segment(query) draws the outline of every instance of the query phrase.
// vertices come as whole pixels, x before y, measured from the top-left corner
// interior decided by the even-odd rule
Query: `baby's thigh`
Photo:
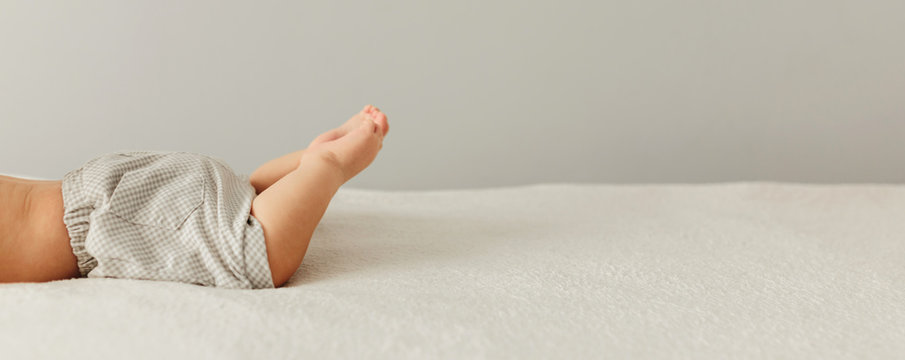
[[[292,229],[285,226],[285,222],[279,221],[285,218],[288,211],[270,198],[265,196],[259,196],[253,200],[252,215],[260,222],[264,236],[268,263],[271,271],[272,279],[275,287],[279,287],[286,283],[298,268],[307,249],[308,242],[298,236]],[[302,248],[298,249],[301,244]]]

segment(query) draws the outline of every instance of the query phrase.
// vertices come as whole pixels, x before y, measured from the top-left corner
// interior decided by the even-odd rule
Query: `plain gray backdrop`
[[[194,151],[220,157],[245,174],[268,159],[305,147],[317,134],[339,125],[369,102],[381,107],[390,117],[391,130],[375,163],[346,186],[390,190],[473,188],[557,182],[580,183],[651,183],[747,181],[840,182],[905,182],[905,2],[899,0],[635,1],[144,1],[0,1],[0,173],[55,179],[98,154],[121,149]]]

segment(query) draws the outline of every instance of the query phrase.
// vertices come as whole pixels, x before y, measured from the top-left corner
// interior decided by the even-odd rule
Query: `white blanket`
[[[302,265],[286,287],[272,290],[230,290],[175,283],[114,279],[78,279],[39,284],[0,284],[0,359],[45,359],[130,358],[140,359],[427,358],[713,358],[867,358],[902,357],[905,346],[905,186],[875,185],[844,186],[756,183],[700,185],[545,185],[475,190],[400,192],[340,189],[318,228]]]

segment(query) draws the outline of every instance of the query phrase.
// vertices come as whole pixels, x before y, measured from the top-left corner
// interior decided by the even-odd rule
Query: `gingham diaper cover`
[[[111,153],[90,160],[80,168],[67,173],[62,182],[65,223],[81,275],[93,278],[104,277],[186,282],[199,285],[232,288],[273,288],[262,225],[249,212],[256,193],[247,176],[237,174],[221,160],[203,155],[185,152],[129,151]]]

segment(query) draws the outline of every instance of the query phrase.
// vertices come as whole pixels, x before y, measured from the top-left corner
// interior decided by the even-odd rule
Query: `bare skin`
[[[0,176],[0,282],[39,282],[76,277],[80,276],[75,256],[69,244],[68,233],[62,221],[63,207],[60,181],[28,180],[5,176]]]
[[[374,106],[367,106],[340,127],[318,136],[305,150],[287,155],[264,164],[251,175],[251,182],[259,193],[253,202],[251,212],[263,225],[268,257],[275,287],[282,286],[295,272],[305,255],[311,236],[324,213],[330,201],[340,186],[366,168],[374,159],[381,148],[383,139],[389,129],[386,115]]]
[[[342,125],[315,138],[305,150],[297,151],[269,161],[257,169],[249,178],[258,195],[253,201],[251,213],[262,224],[274,285],[279,288],[295,273],[306,252],[311,236],[339,187],[370,165],[382,147],[382,142],[389,129],[387,118],[378,108],[369,105]],[[76,257],[72,252],[66,227],[62,220],[63,208],[60,180],[30,180],[0,175],[0,282],[42,282],[80,277]]]

